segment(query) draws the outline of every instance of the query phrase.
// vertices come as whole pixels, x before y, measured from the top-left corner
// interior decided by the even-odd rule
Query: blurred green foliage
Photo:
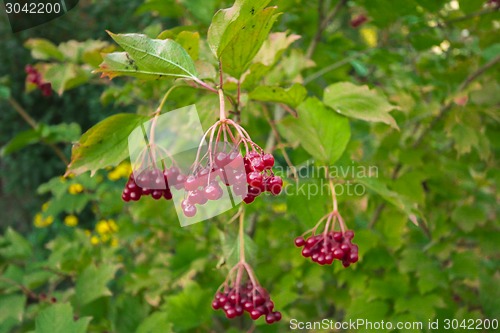
[[[249,257],[262,285],[267,288],[284,319],[270,326],[258,319],[254,332],[286,332],[292,318],[302,321],[365,319],[373,321],[407,322],[452,319],[500,318],[500,274],[498,200],[499,102],[498,63],[500,48],[497,40],[500,17],[494,2],[471,1],[406,1],[396,3],[386,0],[279,0],[271,2],[282,14],[272,28],[274,40],[266,40],[252,63],[234,64],[234,76],[249,68],[242,84],[241,121],[254,140],[274,154],[279,165],[286,168],[288,159],[297,166],[312,160],[335,163],[335,167],[375,166],[379,174],[375,179],[346,174],[335,182],[361,184],[368,191],[362,195],[338,194],[339,208],[348,226],[356,232],[354,240],[360,248],[360,261],[346,270],[339,265],[322,267],[302,258],[292,242],[333,207],[327,193],[301,192],[299,187],[320,184],[321,174],[296,184],[292,178],[285,179],[288,195],[262,196],[246,208]],[[213,295],[225,276],[236,244],[236,226],[228,223],[236,209],[211,220],[181,229],[171,203],[147,198],[125,205],[119,196],[130,171],[126,163],[116,166],[120,155],[111,156],[92,178],[88,172],[72,178],[60,178],[66,167],[54,152],[57,147],[68,159],[72,142],[94,125],[120,112],[148,116],[156,109],[165,91],[175,83],[172,79],[144,81],[131,78],[101,79],[89,73],[101,62],[95,50],[119,50],[104,30],[175,39],[196,61],[198,74],[210,84],[216,83],[215,59],[206,41],[208,28],[217,9],[232,6],[228,1],[171,0],[121,1],[80,1],[79,6],[62,18],[30,30],[11,35],[3,16],[1,36],[0,96],[14,99],[39,125],[33,130],[6,99],[0,100],[1,189],[2,233],[0,237],[0,332],[244,332],[253,326],[248,317],[231,321],[209,308]],[[25,92],[25,64],[55,67],[85,76],[73,86],[60,84],[62,94],[44,98],[39,91]],[[214,94],[182,84],[172,91],[163,109],[169,110],[195,103],[203,116],[203,126],[213,123],[218,112],[218,99]],[[51,60],[40,56],[40,38],[53,43]],[[228,94],[236,94],[236,79],[229,79],[224,86]],[[356,28],[350,23],[363,14],[369,21]],[[82,52],[73,57],[67,55],[80,47]],[[362,113],[364,106],[375,114]]]

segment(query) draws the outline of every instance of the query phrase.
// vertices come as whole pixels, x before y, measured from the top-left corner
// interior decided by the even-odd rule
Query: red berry
[[[281,192],[283,184],[281,177],[277,176],[272,176],[267,183],[268,188],[273,195],[277,195]]]
[[[216,183],[212,183],[214,184],[209,184],[204,190],[205,197],[209,200],[216,200],[220,199],[223,195],[223,191],[220,186]]]
[[[247,182],[250,186],[258,188],[261,188],[263,181],[263,177],[261,173],[257,172],[250,172],[247,176]]]
[[[269,169],[273,167],[275,162],[274,158],[272,154],[265,154],[262,156],[262,160],[264,163],[265,169]]]
[[[192,217],[196,215],[197,210],[195,206],[193,205],[187,205],[183,207],[183,211],[185,216],[188,217]]]
[[[295,244],[297,247],[301,247],[305,245],[305,241],[303,237],[302,236],[295,238]]]

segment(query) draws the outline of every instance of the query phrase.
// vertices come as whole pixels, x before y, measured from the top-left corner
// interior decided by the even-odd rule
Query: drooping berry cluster
[[[244,202],[248,204],[254,201],[257,196],[264,192],[269,192],[276,196],[281,192],[283,184],[281,177],[275,176],[272,170],[275,161],[273,155],[252,150],[245,156],[244,161],[247,185],[246,194],[243,199]],[[239,185],[234,188],[236,194],[243,192]]]
[[[49,97],[52,93],[52,90],[51,83],[47,82],[43,82],[41,74],[32,66],[28,64],[25,68],[25,72],[28,74],[26,78],[27,83],[35,84],[38,88],[42,92],[43,96]]]
[[[144,170],[136,179],[133,174],[131,174],[122,192],[122,199],[127,202],[131,201],[138,201],[143,196],[150,195],[153,199],[157,200],[161,198],[168,200],[172,200],[172,195],[167,178],[171,181],[171,185],[178,189],[182,188],[186,178],[177,167],[173,166],[162,171],[162,170],[154,168]]]
[[[230,288],[224,292],[217,292],[212,303],[212,308],[215,310],[222,309],[225,313],[227,318],[234,318],[243,315],[245,310],[253,320],[256,320],[262,316],[265,316],[266,323],[271,324],[280,320],[283,317],[279,311],[274,311],[274,304],[266,290],[259,286],[254,286],[250,281],[245,284],[243,284],[238,287]]]
[[[224,189],[220,186],[229,186],[237,184],[243,179],[239,172],[243,164],[243,159],[240,153],[236,151],[232,151],[231,153],[219,152],[215,155],[211,165],[213,167],[199,167],[190,175],[186,179],[184,183],[184,187],[186,191],[186,197],[182,202],[182,209],[186,217],[193,217],[197,211],[196,205],[203,205],[210,201],[220,200],[224,194]]]
[[[335,259],[342,261],[343,266],[347,267],[358,261],[358,246],[350,242],[354,238],[354,233],[351,229],[344,232],[333,231],[333,230],[325,234],[312,235],[306,239],[302,236],[295,238],[295,245],[298,247],[303,247],[302,252],[302,256],[306,258],[310,257],[312,261],[321,265],[332,264]]]

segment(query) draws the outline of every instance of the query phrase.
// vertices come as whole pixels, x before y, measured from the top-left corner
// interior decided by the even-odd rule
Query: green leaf
[[[243,73],[247,70],[258,51],[267,37],[275,21],[280,14],[275,14],[277,7],[270,7],[257,14],[254,20],[248,22],[248,24],[242,27],[240,33],[235,36],[231,44],[225,49],[220,58],[221,60],[224,72],[229,74],[235,78],[239,79]]]
[[[401,313],[406,312],[410,313],[416,317],[418,321],[426,321],[435,317],[436,313],[435,308],[444,307],[444,302],[438,295],[434,294],[431,294],[423,296],[420,295],[409,298],[397,298],[395,302],[394,309],[396,313]]]
[[[147,120],[147,117],[133,114],[118,114],[107,118],[97,124],[84,133],[78,142],[73,146],[71,162],[68,167],[67,172],[77,175],[90,170],[92,175],[98,170],[110,166],[116,166],[128,156],[128,136],[134,129],[142,123]]]
[[[16,231],[9,227],[6,231],[4,236],[0,236],[0,257],[8,259],[19,259],[28,258],[32,255],[32,251],[31,244],[20,234],[16,232]]]
[[[195,79],[198,75],[193,61],[184,48],[178,43],[170,39],[161,40],[159,39],[151,39],[145,35],[139,34],[115,34],[108,32],[111,37],[127,52],[125,53],[112,53],[105,56],[103,62],[100,67],[96,72],[101,72],[111,78],[122,75],[127,75],[150,79],[154,78],[169,77],[173,77]]]
[[[154,312],[139,325],[136,332],[139,333],[168,333],[173,332],[173,328],[171,323],[167,319],[167,315],[162,312]]]
[[[51,42],[49,40],[36,38],[32,38],[27,40],[24,44],[25,47],[31,50],[31,54],[34,59],[45,60],[56,59],[54,60],[62,61],[64,60],[64,56],[62,52]]]
[[[481,206],[475,205],[461,205],[456,208],[452,211],[451,217],[452,221],[461,229],[466,232],[472,232],[474,229],[484,225],[487,219],[487,214]]]
[[[237,0],[231,8],[220,10],[216,13],[208,30],[208,42],[215,56],[221,60],[224,71],[234,77],[239,79],[241,75],[249,66],[251,62],[268,36],[269,32],[278,16],[275,12],[277,8],[275,7],[264,8],[269,2],[269,0],[259,0],[255,1],[243,0]]]
[[[212,290],[207,289],[203,289],[195,283],[189,283],[179,294],[166,297],[164,306],[163,307],[166,311],[165,313],[168,319],[174,326],[175,332],[183,331],[198,327],[205,323],[210,322],[211,318],[211,310],[209,305],[212,297]]]
[[[280,103],[284,103],[291,106],[295,108],[303,101],[307,94],[307,90],[300,84],[297,83],[286,89],[280,87],[274,86],[259,86],[255,89],[249,94],[249,98],[260,101],[273,102]]]
[[[97,267],[93,264],[89,264],[78,278],[75,289],[77,301],[80,306],[83,306],[100,297],[113,295],[107,287],[107,285],[111,279],[112,280],[119,266],[107,264]]]
[[[263,10],[270,0],[256,0],[252,1],[248,0],[236,0],[233,6],[229,8],[219,10],[214,16],[208,30],[207,41],[212,51],[217,58],[220,58],[223,52],[247,23],[247,22],[252,20],[255,14]]]
[[[365,86],[357,86],[348,82],[341,82],[328,86],[324,91],[324,103],[339,113],[348,117],[359,119],[372,122],[382,122],[387,124],[396,129],[399,129],[394,119],[389,114],[390,111],[397,108],[389,103],[386,98]]]
[[[382,181],[376,178],[363,177],[361,178],[357,178],[356,181],[362,184],[371,190],[378,194],[384,199],[405,213],[414,220],[411,216],[421,216],[420,212],[415,208],[413,204],[404,197],[395,192],[388,189],[386,184]]]
[[[75,321],[73,315],[73,310],[70,304],[56,304],[48,307],[39,313],[40,314],[36,317],[35,326],[36,326],[35,333],[85,333],[91,318],[87,317],[81,318]]]
[[[48,64],[41,67],[41,72],[45,81],[50,82],[53,90],[57,92],[60,95],[62,95],[64,91],[74,88],[83,84],[87,82],[90,77],[90,72],[86,71],[81,67],[75,64],[71,63],[65,63],[61,64]]]
[[[10,89],[10,88],[4,85],[0,85],[0,101],[3,100],[7,100],[9,99],[11,94]]]
[[[500,285],[500,278],[498,274],[494,275],[490,274],[481,274],[480,279],[479,296],[479,300],[484,310],[485,315],[489,318],[500,318],[500,288],[497,287]]]
[[[22,149],[29,145],[36,143],[40,141],[40,136],[38,132],[33,129],[29,129],[31,130],[22,131],[18,133],[7,143],[1,148],[0,152],[0,156],[6,156]]]
[[[199,50],[200,36],[198,32],[183,31],[179,33],[175,39],[175,41],[181,45],[186,51],[193,60],[197,60],[199,55]]]
[[[86,333],[91,318],[87,317],[81,318],[76,321],[73,318],[73,310],[69,304],[56,304],[50,306],[42,311],[40,313],[36,318],[35,323],[36,328],[34,333]]]
[[[51,125],[39,124],[38,130],[45,142],[50,143],[57,143],[61,142],[70,143],[78,140],[81,134],[81,129],[79,124],[73,122],[71,123],[63,123],[55,125]]]
[[[335,113],[335,112],[325,106],[322,102],[315,98],[308,98],[297,107],[298,118],[289,117],[282,120],[280,124],[280,131],[290,142],[297,141],[317,160],[321,162],[332,164],[340,158],[344,151],[350,138],[350,128],[348,119]]]
[[[26,301],[26,295],[11,294],[9,295],[4,295],[0,296],[0,331],[1,331],[3,323],[10,321],[14,325],[21,322],[23,319],[24,309]]]

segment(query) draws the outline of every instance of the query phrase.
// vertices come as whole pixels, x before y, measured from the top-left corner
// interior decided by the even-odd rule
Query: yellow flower
[[[108,224],[106,220],[102,220],[98,222],[95,229],[96,229],[97,232],[102,235],[103,234],[108,233],[110,230]]]
[[[130,174],[132,170],[131,171],[131,166],[129,162],[122,162],[114,169],[108,173],[108,178],[111,180],[115,181],[121,178],[127,178]]]
[[[79,193],[83,192],[83,188],[84,189],[82,185],[78,183],[75,183],[70,185],[68,191],[69,193],[74,195]]]
[[[47,227],[48,226],[53,223],[54,219],[54,217],[53,216],[49,216],[45,218],[44,219],[41,213],[37,213],[34,218],[34,225],[39,228]]]
[[[119,244],[118,239],[115,237],[113,237],[110,244],[111,244],[112,247],[117,247]]]
[[[92,236],[90,239],[91,244],[94,245],[100,244],[99,243],[100,241],[98,237],[96,236]]]
[[[96,227],[96,231],[101,235],[112,233],[116,232],[118,230],[118,226],[114,220],[110,219],[111,220],[101,220],[97,223]]]
[[[109,241],[110,239],[110,238],[109,234],[102,234],[100,238],[103,243],[105,243]]]
[[[364,27],[360,29],[360,32],[361,36],[365,42],[369,47],[375,47],[377,44],[378,40],[377,31],[375,28],[368,27]]]
[[[64,221],[65,225],[69,226],[70,227],[75,227],[78,223],[78,217],[74,215],[69,215],[65,217]]]
[[[92,236],[91,235],[91,231],[87,229],[88,230],[84,230],[84,234],[88,237]]]

